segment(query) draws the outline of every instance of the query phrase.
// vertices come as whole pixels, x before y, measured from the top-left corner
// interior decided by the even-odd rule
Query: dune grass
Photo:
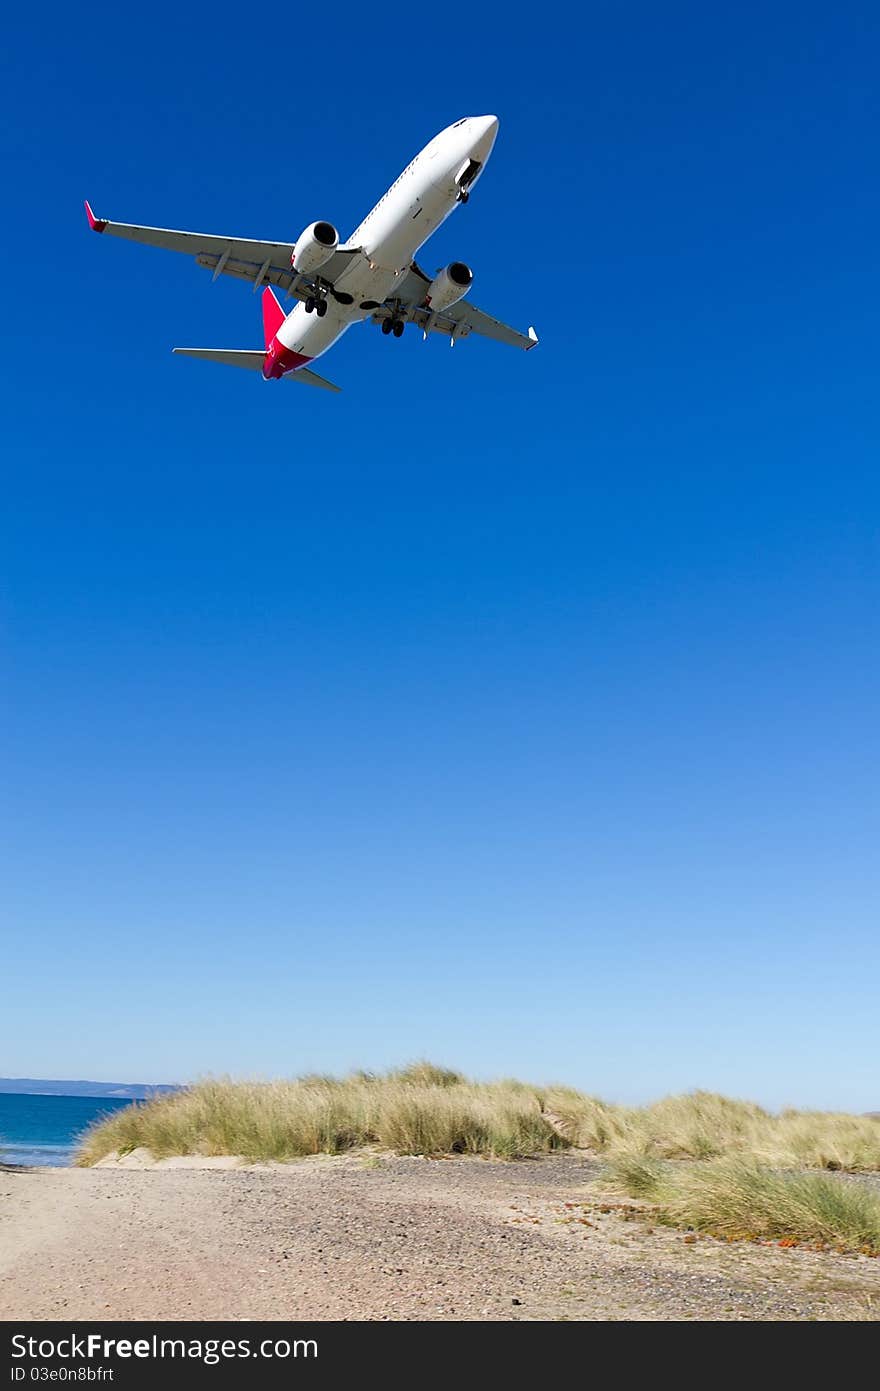
[[[544,1101],[561,1129],[574,1145],[609,1155],[639,1153],[650,1159],[704,1160],[739,1155],[773,1168],[809,1168],[850,1171],[880,1171],[880,1121],[877,1117],[787,1110],[775,1115],[754,1104],[703,1091],[670,1097],[641,1108],[614,1107],[566,1088],[548,1088]]]
[[[609,1160],[607,1179],[610,1186],[629,1196],[655,1204],[654,1220],[728,1239],[781,1240],[785,1245],[809,1244],[868,1255],[880,1255],[880,1197],[858,1181],[845,1182],[822,1173],[771,1169],[743,1156],[677,1164],[648,1157],[644,1153],[624,1152]]]
[[[79,1147],[77,1163],[93,1164],[114,1150],[121,1153],[143,1146],[155,1156],[239,1154],[251,1159],[285,1159],[320,1153],[334,1154],[370,1145],[405,1154],[464,1153],[510,1158],[543,1153],[573,1145],[595,1154],[644,1164],[647,1172],[669,1160],[704,1161],[735,1157],[766,1169],[880,1170],[880,1118],[788,1111],[775,1116],[756,1105],[704,1092],[668,1098],[642,1108],[619,1107],[565,1087],[540,1088],[512,1080],[476,1084],[453,1070],[422,1061],[384,1074],[356,1072],[344,1078],[318,1075],[268,1083],[210,1079],[114,1113],[87,1132]]]
[[[461,1153],[513,1158],[565,1147],[567,1143],[543,1114],[540,1095],[535,1089],[507,1084],[472,1084],[454,1072],[423,1063],[378,1077],[360,1072],[343,1079],[315,1077],[269,1083],[202,1081],[183,1091],[136,1104],[101,1121],[83,1136],[76,1162],[91,1165],[113,1150],[123,1153],[143,1145],[157,1158],[185,1154],[240,1154],[250,1159],[279,1160],[321,1153],[335,1154],[373,1144],[403,1154]]]

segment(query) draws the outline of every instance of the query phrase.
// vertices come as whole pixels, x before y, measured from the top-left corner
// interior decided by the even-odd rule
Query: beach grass
[[[241,1155],[253,1160],[282,1160],[321,1153],[335,1154],[372,1145],[403,1154],[457,1153],[513,1158],[564,1148],[568,1142],[544,1115],[539,1091],[506,1083],[476,1085],[447,1069],[419,1064],[383,1075],[356,1073],[346,1078],[314,1077],[265,1083],[224,1080],[204,1080],[177,1093],[136,1104],[101,1121],[83,1136],[76,1159],[80,1165],[94,1164],[112,1151],[122,1154],[143,1146],[157,1158],[175,1155]]]
[[[554,1115],[561,1130],[575,1145],[608,1155],[638,1153],[653,1159],[705,1160],[739,1155],[771,1168],[809,1168],[855,1172],[880,1171],[880,1118],[831,1112],[786,1110],[774,1114],[755,1104],[704,1091],[669,1097],[642,1108],[615,1107],[567,1088],[549,1088],[544,1094],[547,1108]]]
[[[620,1107],[563,1086],[537,1087],[514,1080],[480,1083],[432,1063],[420,1062],[381,1074],[355,1072],[343,1078],[320,1075],[270,1082],[209,1079],[113,1113],[84,1134],[76,1160],[84,1166],[143,1146],[156,1158],[180,1155],[240,1155],[253,1160],[282,1160],[322,1153],[335,1154],[369,1146],[403,1154],[469,1154],[513,1159],[572,1146],[659,1174],[667,1161],[739,1160],[760,1170],[880,1171],[880,1118],[833,1113],[789,1111],[774,1114],[755,1104],[702,1091],[666,1098],[646,1107]]]
[[[697,1162],[676,1163],[654,1159],[636,1151],[621,1153],[609,1160],[606,1181],[610,1187],[630,1197],[653,1204],[652,1220],[730,1240],[776,1240],[787,1246],[804,1245],[874,1256],[880,1255],[880,1195],[858,1180],[845,1181],[825,1173],[770,1169],[743,1155]]]

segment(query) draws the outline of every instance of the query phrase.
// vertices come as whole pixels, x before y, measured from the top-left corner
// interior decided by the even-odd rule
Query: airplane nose
[[[499,121],[496,115],[486,115],[471,118],[472,133],[476,138],[474,149],[474,156],[484,162],[491,151],[498,131]]]

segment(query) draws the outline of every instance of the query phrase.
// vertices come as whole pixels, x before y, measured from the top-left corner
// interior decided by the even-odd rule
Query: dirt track
[[[577,1204],[598,1201],[589,1187],[598,1167],[580,1156],[570,1155],[507,1164],[473,1160],[324,1158],[287,1165],[220,1170],[40,1170],[0,1172],[0,1317],[46,1319],[663,1319],[865,1319],[880,1315],[880,1261],[696,1239]]]

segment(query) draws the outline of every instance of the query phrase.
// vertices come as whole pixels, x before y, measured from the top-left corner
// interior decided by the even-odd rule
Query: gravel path
[[[217,1170],[41,1170],[0,1172],[0,1317],[7,1319],[618,1319],[865,1319],[880,1312],[880,1261],[690,1238],[598,1209],[599,1197],[590,1187],[600,1166],[572,1154],[507,1164],[465,1159],[325,1157],[286,1165]]]

